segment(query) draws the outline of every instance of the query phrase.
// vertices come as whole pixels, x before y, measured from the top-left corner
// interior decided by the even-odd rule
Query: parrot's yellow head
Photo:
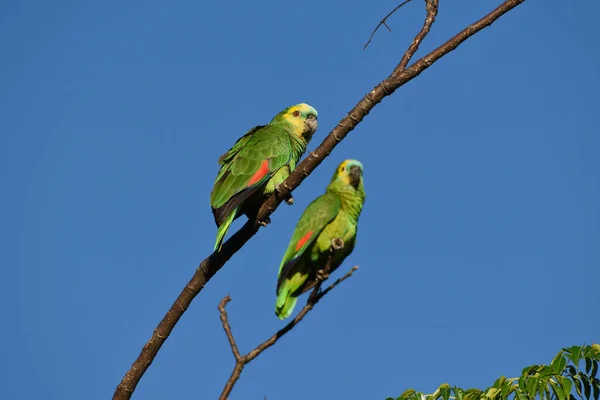
[[[332,179],[332,183],[335,182],[340,182],[344,185],[354,187],[352,188],[357,189],[362,185],[362,181],[363,167],[362,163],[356,160],[350,159],[344,161],[340,164],[336,170]]]
[[[318,112],[311,106],[305,103],[301,103],[296,105],[289,107],[278,114],[271,122],[271,124],[279,124],[283,123],[291,128],[291,133],[299,137],[301,137],[307,142],[309,142],[318,127],[317,117],[318,119]]]

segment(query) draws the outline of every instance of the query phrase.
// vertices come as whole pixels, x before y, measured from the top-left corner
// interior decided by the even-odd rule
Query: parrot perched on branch
[[[366,197],[362,179],[363,165],[357,160],[346,160],[338,166],[325,193],[308,205],[297,224],[291,240],[280,264],[277,285],[276,315],[281,319],[289,317],[293,310],[298,296],[314,287],[317,281],[327,279],[323,274],[323,270],[329,262],[329,272],[334,271],[353,250],[356,238],[358,220]]]
[[[258,207],[267,195],[272,193],[291,174],[318,126],[316,109],[307,104],[302,103],[287,108],[275,116],[267,125],[254,127],[237,141],[231,149],[220,157],[218,161],[221,166],[211,193],[210,203],[218,229],[214,250],[219,251],[231,222],[244,213],[250,218],[254,218]],[[290,197],[285,201],[290,204],[294,200]],[[265,226],[269,221],[258,221]]]

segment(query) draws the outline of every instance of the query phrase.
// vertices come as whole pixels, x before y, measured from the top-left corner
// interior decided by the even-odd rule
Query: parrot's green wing
[[[341,206],[340,198],[335,194],[331,192],[327,192],[316,199],[306,208],[297,224],[292,238],[280,265],[277,288],[278,292],[281,284],[293,270],[296,263],[309,246],[314,242],[321,232],[337,215]]]
[[[237,140],[233,147],[224,154],[219,157],[218,161],[219,165],[222,165],[230,162],[237,153],[246,145],[252,134],[265,127],[266,126],[260,125],[253,128]],[[217,180],[220,178],[217,176]]]
[[[219,224],[231,214],[235,209],[260,188],[282,167],[290,163],[292,156],[292,147],[287,134],[281,127],[274,125],[256,126],[236,142],[230,150],[219,158],[221,167],[211,194],[210,202],[215,214],[215,218]]]

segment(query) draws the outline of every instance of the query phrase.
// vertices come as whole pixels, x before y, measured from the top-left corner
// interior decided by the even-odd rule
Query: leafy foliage
[[[600,359],[600,344],[593,345],[575,346],[564,348],[553,358],[549,365],[534,365],[524,368],[520,377],[511,378],[501,377],[496,380],[492,386],[484,390],[474,388],[466,390],[457,387],[453,387],[446,383],[441,385],[433,394],[426,394],[410,389],[401,394],[396,400],[497,400],[511,399],[516,400],[533,400],[539,397],[540,400],[575,400],[579,398],[589,400],[600,400],[600,381],[597,376]],[[390,397],[385,400],[395,400]]]

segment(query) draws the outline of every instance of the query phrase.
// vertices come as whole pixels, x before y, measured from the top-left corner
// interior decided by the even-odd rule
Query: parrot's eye
[[[299,117],[300,116],[300,112],[297,110],[295,111],[294,111],[292,115],[295,117]]]

